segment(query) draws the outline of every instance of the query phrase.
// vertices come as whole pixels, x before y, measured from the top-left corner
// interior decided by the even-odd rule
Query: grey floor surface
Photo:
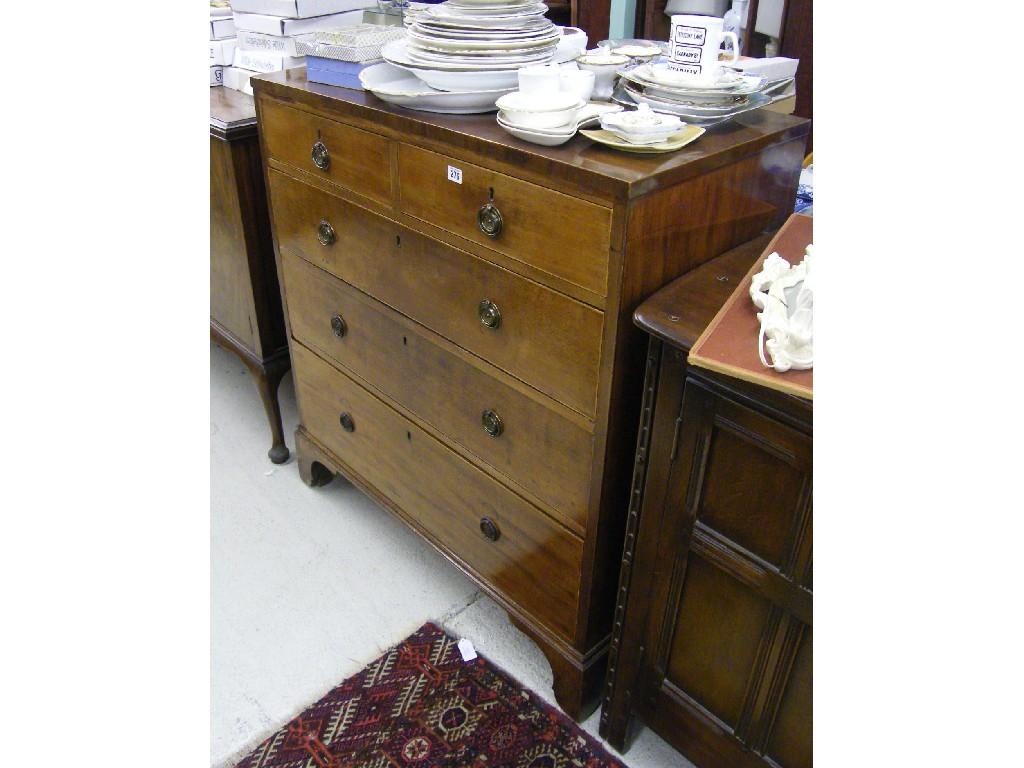
[[[430,619],[454,633],[471,639],[478,651],[553,704],[551,667],[531,640],[511,626],[504,610],[476,589],[473,583],[405,526],[350,485],[338,479],[324,488],[310,489],[300,481],[294,458],[276,467],[267,458],[269,432],[257,390],[242,363],[230,353],[211,344],[212,727],[211,766],[227,768],[310,703]],[[684,768],[692,765],[650,731],[644,728],[623,760],[633,768]],[[298,420],[291,375],[282,382],[280,394],[288,446]],[[598,712],[583,723],[587,732],[597,736]]]

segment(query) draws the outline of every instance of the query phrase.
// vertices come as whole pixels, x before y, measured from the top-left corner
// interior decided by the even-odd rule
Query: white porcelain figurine
[[[752,277],[749,297],[760,311],[757,316],[760,322],[758,351],[761,362],[766,366],[780,372],[813,368],[813,284],[811,273],[813,245],[807,245],[802,262],[794,267],[776,253],[770,254],[763,264],[761,271]],[[771,360],[770,364],[765,356],[765,348]]]

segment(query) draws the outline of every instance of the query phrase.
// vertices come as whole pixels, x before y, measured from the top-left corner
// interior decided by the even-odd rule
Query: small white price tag
[[[448,165],[447,168],[447,176],[448,180],[461,185],[462,183],[462,170],[458,168]]]
[[[477,654],[471,641],[465,637],[459,640],[457,645],[463,660],[467,662],[477,658]]]

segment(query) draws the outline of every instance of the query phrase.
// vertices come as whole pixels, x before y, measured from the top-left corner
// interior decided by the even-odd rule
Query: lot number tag
[[[462,183],[462,170],[458,168],[448,165],[447,168],[447,176],[448,180],[461,185]]]

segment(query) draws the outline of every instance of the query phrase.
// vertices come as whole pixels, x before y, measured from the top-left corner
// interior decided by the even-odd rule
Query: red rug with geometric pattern
[[[268,739],[236,766],[243,768],[625,768],[577,725],[481,656],[465,663],[454,640],[433,623],[429,623],[333,690]]]

